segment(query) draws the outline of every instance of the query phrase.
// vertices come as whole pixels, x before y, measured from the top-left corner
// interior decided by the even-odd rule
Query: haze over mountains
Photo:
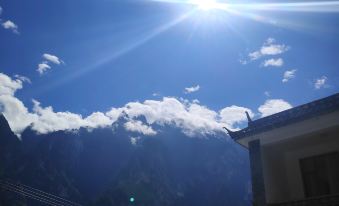
[[[223,132],[193,138],[186,135],[178,128],[167,125],[157,125],[154,129],[160,132],[152,136],[145,136],[125,129],[126,117],[122,116],[110,127],[90,130],[82,128],[76,131],[61,131],[38,135],[29,127],[23,131],[20,141],[11,130],[5,117],[0,115],[0,157],[1,161],[0,174],[1,179],[7,178],[45,191],[84,205],[207,205],[249,205],[249,188],[250,179],[247,151],[228,139]],[[39,202],[22,197],[10,192],[1,191],[0,205],[39,205]],[[146,122],[145,117],[140,117],[137,121]],[[129,202],[129,197],[134,197],[136,202]]]

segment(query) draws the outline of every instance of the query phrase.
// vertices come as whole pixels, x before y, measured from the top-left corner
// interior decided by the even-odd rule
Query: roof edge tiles
[[[291,124],[295,123],[321,115],[325,114],[339,110],[339,93],[336,94],[298,106],[275,114],[256,120],[250,121],[247,127],[238,131],[233,131],[227,130],[232,139],[236,140],[264,132]]]

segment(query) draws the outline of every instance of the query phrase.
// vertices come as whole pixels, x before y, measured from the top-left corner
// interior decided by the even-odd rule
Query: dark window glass
[[[311,197],[332,194],[339,193],[339,153],[337,152],[332,153],[301,159],[300,162],[301,171],[304,184],[305,197]]]

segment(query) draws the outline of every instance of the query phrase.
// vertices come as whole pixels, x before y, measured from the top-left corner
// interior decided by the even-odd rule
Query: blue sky
[[[20,0],[0,1],[1,12],[0,17],[1,21],[0,36],[1,40],[0,59],[0,71],[3,75],[2,88],[11,88],[12,92],[0,94],[14,97],[23,104],[29,113],[34,113],[33,99],[41,103],[42,109],[51,106],[54,112],[68,111],[85,117],[97,111],[106,112],[113,108],[120,108],[130,102],[153,100],[163,102],[164,96],[202,106],[218,113],[224,108],[234,105],[250,109],[257,118],[264,115],[257,109],[269,100],[279,100],[294,106],[336,93],[339,85],[339,20],[339,1],[314,3],[276,5],[272,7],[265,5],[266,1],[247,1],[253,5],[259,5],[261,9],[247,8],[247,4],[236,6],[230,1],[218,3],[227,3],[227,9],[213,8],[208,10],[204,9],[197,3],[143,0],[70,1],[64,0],[55,1],[45,0],[28,1]],[[15,124],[15,114],[9,112],[9,103],[1,102],[5,114]],[[19,79],[14,75],[21,75],[30,79],[31,83]],[[17,79],[23,89],[12,87]],[[44,64],[45,70],[41,72],[37,71],[39,64]],[[9,77],[12,82],[5,84],[4,76]],[[217,120],[227,118],[219,115]],[[283,106],[275,111],[287,109]],[[234,127],[234,120],[229,126]]]

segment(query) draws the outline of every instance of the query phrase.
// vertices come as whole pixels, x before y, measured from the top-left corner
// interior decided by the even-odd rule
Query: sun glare
[[[204,10],[209,10],[218,8],[218,4],[216,0],[191,0],[192,4],[196,5],[199,9]]]

